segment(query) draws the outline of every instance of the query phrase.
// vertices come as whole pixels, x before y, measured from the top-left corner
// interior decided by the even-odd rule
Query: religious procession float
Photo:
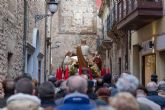
[[[57,69],[56,72],[56,76],[57,80],[64,79],[68,79],[68,77],[76,74],[81,75],[86,75],[91,79],[96,78],[102,76],[106,73],[106,70],[105,68],[102,68],[102,64],[101,57],[96,53],[91,53],[87,44],[86,46],[86,40],[81,40],[81,45],[76,47],[76,53],[68,51],[65,56],[64,60],[62,64],[62,68]],[[110,72],[110,70],[107,70],[107,72],[111,73]]]

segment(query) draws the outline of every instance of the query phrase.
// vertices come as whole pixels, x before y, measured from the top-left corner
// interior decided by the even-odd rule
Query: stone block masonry
[[[52,46],[55,46],[55,42],[60,41],[61,43],[58,48],[56,48],[52,49],[52,56],[53,72],[54,74],[55,69],[59,66],[61,65],[66,53],[69,51],[71,51],[75,52],[75,47],[78,45],[80,45],[80,40],[82,39],[86,39],[87,41],[87,45],[91,46],[90,47],[90,50],[95,51],[96,49],[97,28],[97,13],[96,4],[95,0],[60,0],[59,8],[57,13],[55,13],[53,20],[54,25],[53,23],[52,42]]]
[[[14,78],[22,74],[23,72],[23,39],[24,13],[24,0],[0,0],[0,74],[2,74],[2,75]],[[32,36],[33,28],[35,27],[34,16],[37,14],[44,14],[45,6],[45,1],[43,0],[27,0],[28,2],[28,29],[27,42],[31,44],[33,39]],[[43,52],[44,48],[44,21],[41,21],[39,26],[38,28],[40,32],[40,41],[41,46],[40,51]]]
[[[3,0],[1,1],[0,2],[0,25],[0,47],[0,73],[4,75],[5,76],[15,77],[20,74],[22,73],[22,57],[23,59],[22,50],[22,44],[23,28],[22,30],[23,24],[23,7],[22,2],[18,2],[9,0]]]

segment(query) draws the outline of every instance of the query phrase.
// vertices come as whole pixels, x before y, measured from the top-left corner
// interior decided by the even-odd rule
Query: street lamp
[[[58,1],[56,0],[50,0],[49,2],[45,1],[47,2],[46,6],[46,10],[45,14],[41,15],[35,15],[35,21],[36,23],[44,18],[45,18],[49,16],[51,16],[57,11],[58,7]],[[48,14],[47,10],[48,12],[48,8],[51,13],[51,14],[52,15]]]
[[[45,44],[44,55],[44,81],[46,81],[47,67],[47,55],[48,45],[50,49],[49,50],[49,57],[51,57],[51,34],[52,22],[52,18],[53,14],[57,11],[58,7],[58,1],[56,0],[45,0],[46,2],[45,14],[41,15],[35,15],[35,23],[36,23],[44,18],[45,18],[45,41],[44,46]],[[48,32],[47,34],[48,27],[47,25],[48,21],[47,17],[50,16],[51,16],[50,29],[50,36],[48,39]],[[48,9],[49,11],[51,14],[52,15],[48,14]],[[48,66],[49,68],[51,67],[49,66]]]
[[[56,0],[50,0],[50,2],[48,2],[48,7],[50,12],[53,14],[57,11],[58,7],[58,1]]]

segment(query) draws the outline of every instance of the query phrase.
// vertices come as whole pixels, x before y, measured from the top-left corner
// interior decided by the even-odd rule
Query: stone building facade
[[[22,48],[23,44],[22,41],[23,37],[23,2],[19,1],[16,4],[16,1],[10,0],[1,0],[0,3],[0,41],[0,73],[6,75],[8,75],[14,77],[22,73],[23,57],[23,52]]]
[[[128,45],[129,47],[128,38],[128,33],[117,29],[117,3],[116,1],[108,0],[102,0],[102,4],[99,11],[99,15],[102,20],[103,25],[102,30],[102,34],[100,35],[102,43],[100,46],[101,48],[100,54],[102,54],[103,66],[106,67],[110,67],[111,72],[114,74],[119,74],[125,71],[128,71],[129,69],[129,55],[128,57],[129,52]],[[104,37],[101,37],[102,36]]]
[[[14,78],[23,73],[23,41],[24,21],[24,1],[22,0],[1,0],[0,3],[0,50],[0,74],[2,74],[5,76],[11,77]],[[27,29],[28,27],[27,33],[28,31],[27,40],[27,45],[31,45],[32,45],[34,41],[33,35],[33,31],[35,26],[35,22],[34,17],[36,14],[45,14],[42,12],[45,12],[45,1],[43,0],[38,1],[36,0],[28,0],[28,21],[27,19],[28,25]],[[39,39],[41,39],[36,42],[40,42],[40,52],[43,54],[44,45],[42,45],[44,41],[44,21],[41,21],[39,26],[37,27],[39,31]],[[34,72],[29,73],[33,76],[35,76],[34,78],[36,79],[37,78],[36,75],[34,75]],[[36,48],[34,46],[34,52]],[[28,70],[27,70],[24,72],[28,72]],[[28,46],[27,47],[28,50]]]
[[[154,6],[158,5],[159,3],[159,9],[158,11],[157,7],[153,7],[148,11],[153,12],[156,10],[156,14],[152,13],[151,13],[152,17],[153,18],[158,15],[157,13],[161,14],[159,15],[160,17],[156,19],[152,19],[147,25],[144,25],[139,28],[131,33],[131,38],[132,38],[131,42],[131,46],[130,61],[131,65],[130,69],[140,80],[143,84],[147,84],[151,79],[151,75],[156,74],[158,79],[158,81],[164,80],[165,78],[165,42],[165,17],[165,2],[164,0],[160,1],[162,0],[158,1],[160,2],[152,1],[152,4],[154,4]],[[149,4],[147,1],[145,4]]]
[[[38,14],[45,14],[45,0],[28,0],[28,10],[27,21],[28,25],[27,30],[27,41],[25,61],[25,71],[23,71],[23,60],[24,58],[23,53],[23,49],[24,13],[24,0],[1,0],[0,3],[0,62],[0,74],[6,76],[15,78],[16,77],[24,72],[29,73],[34,77],[32,79],[43,80],[44,68],[44,61],[43,56],[44,58],[45,25],[45,21],[44,19],[40,21],[35,26],[35,21],[34,17]],[[52,32],[50,32],[50,17],[48,17],[48,38],[51,34],[52,38],[51,43],[52,41],[52,63],[54,70],[59,66],[60,66],[65,56],[66,52],[71,51],[75,51],[75,47],[80,44],[80,39],[86,39],[91,51],[96,51],[96,44],[98,19],[96,7],[96,0],[61,0],[58,7],[58,11],[54,14],[52,24]],[[62,42],[58,45],[57,42]]]
[[[102,59],[102,67],[107,68],[109,68],[111,65],[110,53],[111,47],[111,40],[108,36],[107,31],[107,17],[109,14],[109,6],[108,6],[106,1],[104,0],[102,1],[101,2],[101,7],[100,5],[98,16],[99,16],[101,20],[101,25],[102,23],[101,28],[101,33],[99,33],[99,43],[98,48],[99,46],[98,50],[98,54],[99,53]]]
[[[44,79],[44,52],[45,44],[44,46],[45,38],[45,21],[44,19],[40,20],[39,21],[35,23],[35,16],[38,15],[44,15],[45,13],[45,8],[46,4],[45,0],[28,0],[28,6],[27,11],[28,9],[27,17],[28,15],[27,21],[28,25],[27,34],[28,32],[27,39],[26,55],[25,58],[25,71],[26,73],[30,73],[32,77],[40,82],[42,82]]]
[[[75,50],[75,47],[79,45],[81,39],[86,39],[87,41],[87,45],[89,45],[91,51],[95,51],[96,49],[97,28],[97,16],[96,1],[94,0],[61,0],[59,5],[58,12],[55,13],[53,20],[54,21],[53,23],[52,42],[52,56],[53,72],[57,67],[61,66],[62,63],[65,57],[65,54],[69,51],[77,52]],[[57,43],[57,42],[62,42],[58,44]],[[56,47],[56,45],[60,45]]]

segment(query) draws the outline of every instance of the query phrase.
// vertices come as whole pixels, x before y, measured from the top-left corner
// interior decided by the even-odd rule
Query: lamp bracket
[[[51,16],[51,14],[43,14],[39,15],[35,15],[35,23],[36,23],[41,20],[49,16]]]

